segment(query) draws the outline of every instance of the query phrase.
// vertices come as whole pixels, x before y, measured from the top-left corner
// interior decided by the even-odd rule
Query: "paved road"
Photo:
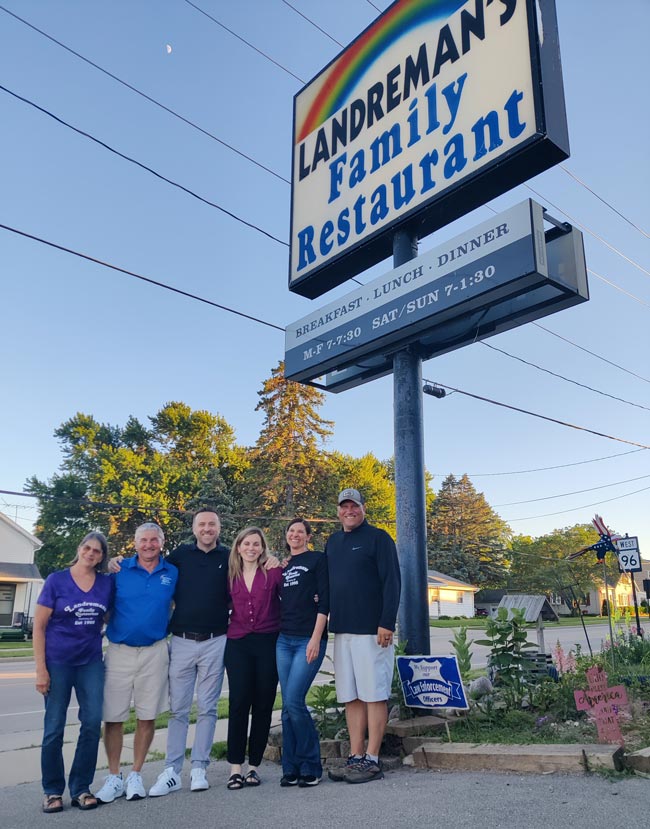
[[[103,829],[130,829],[135,823],[143,827],[170,826],[281,827],[285,829],[329,829],[338,825],[378,829],[430,829],[548,829],[552,827],[575,827],[579,829],[608,829],[621,825],[642,827],[648,824],[648,781],[637,777],[613,783],[597,775],[518,775],[510,774],[418,771],[408,768],[387,773],[384,780],[358,786],[326,781],[314,789],[285,789],[279,788],[280,768],[266,763],[261,768],[264,783],[258,788],[231,792],[225,789],[228,768],[224,761],[210,765],[207,776],[212,788],[207,792],[191,793],[186,788],[169,796],[128,803],[124,799],[96,810],[87,816],[68,808],[62,815],[54,817],[40,814],[40,785],[33,783],[2,789],[0,812],[3,829],[34,829],[57,826]],[[150,784],[163,766],[160,762],[144,766],[145,783]]]

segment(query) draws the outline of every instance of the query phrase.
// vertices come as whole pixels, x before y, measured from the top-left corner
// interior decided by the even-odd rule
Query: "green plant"
[[[449,640],[453,647],[457,658],[461,677],[464,681],[468,680],[471,669],[471,663],[472,653],[469,646],[466,627],[461,627],[455,630],[452,640]]]
[[[485,640],[476,640],[477,644],[489,646],[491,650],[488,664],[493,673],[494,684],[502,691],[503,698],[508,707],[520,707],[531,684],[531,663],[527,656],[531,649],[535,649],[536,645],[528,641],[525,626],[525,615],[522,609],[515,608],[510,611],[502,607],[498,609],[496,617],[487,619],[486,633],[489,638]]]
[[[311,688],[309,695],[309,705],[316,728],[321,739],[333,739],[345,725],[345,715],[344,710],[340,708],[336,698],[336,692],[332,683],[322,685],[316,685]]]

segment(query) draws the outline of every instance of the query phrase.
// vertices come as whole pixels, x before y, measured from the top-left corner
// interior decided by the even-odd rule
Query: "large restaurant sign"
[[[294,98],[294,115],[289,288],[313,299],[391,254],[393,232],[402,227],[422,237],[569,156],[554,0],[397,0]]]
[[[551,221],[542,207],[529,199],[320,308],[285,328],[285,377],[338,392],[391,372],[394,351],[414,344],[425,360],[589,299],[582,236],[569,225]],[[545,220],[552,225],[545,231]]]

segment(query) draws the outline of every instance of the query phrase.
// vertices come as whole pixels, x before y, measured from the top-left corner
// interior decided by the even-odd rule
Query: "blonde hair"
[[[268,558],[268,543],[264,533],[260,528],[253,526],[249,526],[239,532],[234,542],[229,556],[228,573],[229,582],[231,586],[237,579],[241,578],[243,571],[243,564],[239,549],[243,541],[250,535],[258,535],[262,543],[262,553],[256,562],[257,568],[261,568],[266,575],[263,565]]]

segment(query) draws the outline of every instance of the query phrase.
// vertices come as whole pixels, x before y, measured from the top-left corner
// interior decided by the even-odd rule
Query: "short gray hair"
[[[160,539],[161,543],[164,543],[165,537],[164,533],[161,527],[157,524],[153,522],[145,522],[137,527],[135,531],[134,538],[138,539],[137,538],[142,532],[151,531],[156,531]]]

